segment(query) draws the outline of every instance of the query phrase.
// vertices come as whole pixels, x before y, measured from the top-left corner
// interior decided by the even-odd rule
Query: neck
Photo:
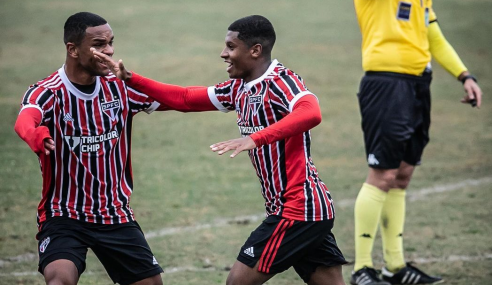
[[[70,62],[67,60],[65,63],[65,72],[68,78],[71,82],[76,83],[82,85],[89,85],[95,82],[96,76],[91,75],[78,64]]]
[[[271,63],[271,59],[270,58],[266,58],[259,63],[258,62],[258,67],[254,69],[248,77],[244,78],[245,83],[246,82],[249,82],[254,80],[262,76],[268,69]]]

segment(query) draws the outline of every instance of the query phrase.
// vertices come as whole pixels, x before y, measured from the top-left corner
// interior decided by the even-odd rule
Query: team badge
[[[253,115],[256,115],[263,101],[263,99],[262,95],[259,95],[255,96],[250,96],[248,97],[249,101],[249,105],[250,107],[253,111]]]
[[[114,101],[105,102],[101,103],[101,107],[103,111],[103,113],[107,115],[112,121],[115,121],[117,116],[118,111],[120,108],[120,101],[118,100],[112,100]]]
[[[50,242],[50,237],[48,237],[44,239],[43,240],[40,245],[39,248],[40,253],[44,253],[46,249]]]

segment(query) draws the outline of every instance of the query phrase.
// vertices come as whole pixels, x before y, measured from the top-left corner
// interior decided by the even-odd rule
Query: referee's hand
[[[473,108],[474,107],[480,108],[482,100],[482,91],[478,84],[472,79],[470,78],[465,81],[463,85],[466,94],[462,100],[461,98],[461,102],[467,104],[471,104]]]

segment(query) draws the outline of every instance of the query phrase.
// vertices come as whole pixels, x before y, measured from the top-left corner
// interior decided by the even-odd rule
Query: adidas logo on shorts
[[[245,249],[243,252],[248,255],[252,257],[254,257],[254,251],[253,247],[252,247]]]

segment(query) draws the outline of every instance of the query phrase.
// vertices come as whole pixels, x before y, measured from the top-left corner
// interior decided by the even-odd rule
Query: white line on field
[[[204,229],[208,229],[214,227],[222,227],[234,224],[246,224],[258,221],[264,218],[264,214],[259,215],[255,215],[241,216],[230,218],[215,219],[210,223],[204,223],[190,226],[172,227],[166,227],[159,230],[147,232],[145,235],[147,239],[189,232],[195,232]],[[409,190],[407,196],[410,201],[415,201],[423,199],[427,196],[433,194],[458,190],[468,186],[479,186],[485,184],[492,184],[492,177],[489,176],[478,179],[469,179],[461,182],[449,184],[439,185],[427,188],[423,188],[415,191]],[[16,262],[31,261],[37,258],[36,254],[31,253],[27,253],[21,255],[5,259],[0,259],[0,268],[4,266],[7,263]],[[335,201],[335,207],[342,207],[353,206],[355,199],[343,199],[339,201]]]
[[[481,255],[473,256],[452,255],[447,257],[435,258],[416,258],[412,260],[418,264],[422,264],[440,262],[472,261],[481,261],[489,259],[492,259],[492,253],[486,253]],[[170,274],[184,272],[206,272],[229,271],[225,268],[213,267],[201,267],[185,266],[183,267],[172,267],[164,268],[164,274]],[[25,272],[20,272],[0,273],[0,277],[13,276],[33,276],[41,274],[36,271],[27,271]],[[97,273],[93,271],[86,271],[83,275],[93,275]]]

